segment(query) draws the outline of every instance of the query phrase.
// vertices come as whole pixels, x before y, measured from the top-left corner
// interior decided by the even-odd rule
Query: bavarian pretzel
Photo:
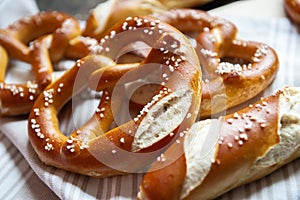
[[[195,123],[186,135],[178,139],[178,142],[173,144],[160,158],[153,165],[142,181],[138,198],[143,200],[150,199],[213,199],[230,190],[236,187],[256,180],[270,173],[300,156],[300,120],[299,116],[300,108],[300,88],[287,87],[266,98],[265,98],[255,104],[233,114],[214,120],[209,119]]]
[[[287,13],[290,18],[295,22],[299,24],[300,24],[300,1],[298,0],[285,0],[284,2],[284,6]]]
[[[91,176],[102,177],[139,171],[150,163],[159,153],[165,149],[172,139],[182,132],[187,130],[195,121],[201,100],[201,71],[197,56],[186,38],[175,28],[150,17],[130,17],[114,26],[100,42],[93,54],[78,60],[76,64],[59,78],[48,86],[36,101],[29,116],[28,123],[28,130],[30,142],[42,162],[56,167]],[[121,105],[124,81],[132,81],[131,73],[128,79],[124,79],[126,69],[133,69],[130,65],[134,65],[138,73],[133,74],[143,76],[154,70],[162,72],[160,82],[161,86],[153,98],[136,117],[123,124],[118,124],[116,117]],[[102,96],[98,107],[91,118],[82,127],[78,127],[68,136],[64,135],[59,128],[58,112],[77,93],[85,89],[88,81],[91,88],[101,90]],[[151,47],[151,51],[142,63],[138,64],[119,64],[115,62],[126,47],[136,41],[143,41]],[[124,77],[110,73],[104,73],[108,69],[114,69]],[[114,128],[108,129],[113,121],[118,125]],[[97,75],[99,80],[95,82],[90,81]],[[116,78],[106,82],[111,76]],[[107,84],[99,86],[98,82]]]
[[[219,17],[213,16],[203,11],[191,9],[174,9],[167,11],[154,14],[155,17],[177,28],[183,32],[190,35],[190,37],[195,39],[195,48],[199,57],[203,73],[203,92],[201,106],[199,114],[204,118],[221,112],[242,103],[254,97],[266,88],[274,79],[278,70],[279,62],[276,52],[268,45],[257,42],[249,41],[245,41],[237,38],[237,29],[235,25],[228,21]]]
[[[42,12],[29,16],[23,18],[17,21],[5,29],[0,29],[0,44],[6,51],[10,58],[16,59],[32,65],[32,69],[34,73],[36,81],[29,81],[24,84],[5,83],[5,74],[7,66],[7,63],[2,62],[1,68],[0,87],[0,115],[15,115],[28,114],[34,101],[40,93],[52,80],[52,66],[51,62],[55,62],[63,58],[66,51],[69,45],[69,41],[80,34],[80,29],[78,21],[72,17],[65,14],[53,11],[54,12]]]

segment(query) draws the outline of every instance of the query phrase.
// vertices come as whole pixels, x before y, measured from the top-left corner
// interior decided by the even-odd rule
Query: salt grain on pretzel
[[[29,138],[34,149],[43,163],[67,170],[96,177],[103,177],[130,172],[134,172],[143,168],[161,154],[167,144],[189,128],[198,116],[194,111],[199,109],[201,98],[201,71],[197,56],[186,38],[182,34],[172,27],[155,19],[148,17],[131,17],[118,24],[100,41],[101,45],[94,49],[95,54],[85,57],[80,60],[60,78],[48,86],[35,103],[29,117],[28,124]],[[123,76],[117,75],[110,81],[105,81],[111,74],[105,74],[105,70],[111,68],[120,68],[120,74],[127,75],[120,64],[116,64],[113,60],[117,59],[123,48],[136,41],[142,41],[146,43],[152,48],[148,56],[136,68],[141,75],[150,73],[155,69],[167,75],[168,79],[161,80],[162,85],[154,97],[136,117],[124,124],[120,124],[115,128],[108,130],[111,124],[115,120],[118,109],[125,109],[120,107],[123,97]],[[58,113],[63,106],[78,92],[85,88],[88,80],[92,89],[97,89],[103,91],[100,103],[93,115],[82,127],[78,127],[68,136],[64,135],[59,129]],[[99,82],[106,83],[105,86],[90,82],[98,78]],[[130,81],[135,77],[130,76],[125,81]],[[169,137],[172,132],[173,136]]]

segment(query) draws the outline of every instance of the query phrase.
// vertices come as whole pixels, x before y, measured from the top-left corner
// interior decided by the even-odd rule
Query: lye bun
[[[269,174],[275,170],[297,158],[300,156],[300,88],[286,87],[268,98],[263,99],[255,104],[233,114],[213,120],[209,119],[195,123],[187,134],[181,138],[183,142],[175,144],[164,154],[165,162],[172,158],[174,149],[183,149],[181,157],[169,165],[165,167],[162,161],[156,163],[151,167],[155,170],[147,172],[140,187],[139,199],[168,199],[213,199],[238,186],[251,182]],[[175,166],[180,166],[181,171],[176,170],[171,168]],[[176,196],[172,195],[179,189],[181,192]],[[179,188],[171,188],[169,186],[176,185],[181,187]],[[180,179],[175,177],[185,177]]]

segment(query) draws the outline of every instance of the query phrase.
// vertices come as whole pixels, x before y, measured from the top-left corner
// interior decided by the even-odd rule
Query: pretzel
[[[148,15],[165,10],[166,9],[159,1],[155,0],[125,0],[121,1],[115,0],[110,0],[101,3],[91,10],[89,15],[86,21],[86,24],[83,33],[84,36],[95,38],[99,40],[105,35],[106,31],[111,28],[114,24],[131,16]]]
[[[228,109],[240,104],[254,97],[266,88],[274,79],[278,70],[279,61],[276,52],[268,45],[257,42],[249,41],[245,41],[237,38],[237,29],[233,23],[219,17],[213,16],[204,11],[189,9],[175,9],[153,15],[155,17],[177,28],[191,37],[195,39],[195,47],[200,60],[204,77],[203,80],[203,91],[200,114],[202,118],[214,115]]]
[[[25,62],[32,65],[32,69],[34,73],[36,81],[29,81],[24,84],[5,83],[5,73],[7,63],[3,62],[1,67],[0,88],[0,106],[1,108],[0,115],[17,115],[28,114],[32,106],[34,101],[40,93],[52,80],[52,65],[51,61],[55,62],[63,58],[66,51],[69,45],[69,40],[80,34],[80,29],[78,21],[69,15],[53,11],[54,12],[42,12],[22,18],[11,25],[8,28],[0,30],[0,44],[6,51],[9,57],[15,59]]]
[[[196,119],[201,99],[201,71],[197,56],[186,38],[175,28],[150,17],[130,17],[113,27],[94,50],[94,54],[82,58],[60,78],[49,85],[36,101],[28,118],[28,130],[30,142],[41,161],[48,165],[91,176],[103,177],[139,171],[150,163],[160,152],[164,150],[176,136],[190,127]],[[116,118],[119,109],[125,110],[121,106],[124,83],[132,81],[139,75],[143,76],[157,69],[161,74],[159,79],[161,86],[153,98],[139,114],[125,123],[119,123]],[[85,89],[88,82],[90,88],[102,91],[102,96],[98,108],[84,126],[78,127],[70,134],[64,135],[59,129],[58,112],[77,93]],[[143,41],[151,47],[149,55],[139,64],[117,64],[116,62],[128,45],[137,41]],[[125,70],[134,68],[129,65],[134,65],[136,71],[126,77]],[[109,69],[113,69],[120,74],[105,73]],[[118,125],[114,128],[108,129],[113,121]],[[94,79],[97,74],[99,80],[92,83]],[[106,82],[111,76],[116,78]],[[102,85],[97,83],[107,83]]]
[[[289,17],[295,22],[299,24],[300,24],[300,1],[298,0],[285,0],[284,3],[284,7]]]
[[[148,200],[153,199],[214,199],[228,191],[241,185],[251,182],[269,174],[300,156],[300,137],[299,133],[300,127],[299,109],[300,101],[300,88],[286,87],[273,95],[230,115],[214,120],[209,119],[195,123],[186,135],[178,139],[179,143],[174,143],[163,155],[163,159],[156,161],[144,177],[141,184],[138,199]]]

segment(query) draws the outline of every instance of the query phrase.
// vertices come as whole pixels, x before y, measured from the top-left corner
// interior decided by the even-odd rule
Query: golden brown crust
[[[165,137],[145,147],[134,146],[136,132],[141,128],[140,124],[147,118],[147,113],[151,112],[160,101],[171,96],[179,90],[186,90],[187,94],[191,93],[189,97],[191,104],[187,109],[188,113],[184,113],[182,121],[177,127],[172,127],[175,135],[191,126],[197,115],[194,111],[199,109],[201,92],[201,72],[197,57],[193,49],[187,44],[184,36],[172,27],[149,17],[133,17],[117,24],[100,43],[94,54],[78,60],[76,64],[61,77],[47,87],[35,103],[29,117],[28,126],[29,138],[34,149],[43,163],[67,170],[91,176],[103,177],[137,171],[147,165],[162,152],[174,137]],[[107,130],[115,119],[122,101],[123,84],[115,85],[122,76],[122,70],[126,72],[126,64],[125,70],[120,67],[121,74],[105,73],[101,75],[95,70],[118,66],[113,60],[117,58],[122,51],[122,47],[139,39],[149,44],[152,48],[146,59],[139,65],[134,64],[135,68],[143,69],[147,72],[156,68],[168,75],[168,79],[162,80],[160,89],[153,100],[141,113],[132,120],[124,124],[120,124],[115,128]],[[97,109],[85,125],[77,129],[67,137],[59,129],[59,122],[57,116],[60,110],[73,96],[77,91],[81,91],[90,78],[90,85],[96,80],[105,81],[111,77],[116,79],[104,86],[100,85],[103,94],[102,99]],[[164,66],[165,58],[169,60],[169,66]],[[177,44],[175,48],[170,44]],[[150,138],[155,138],[154,133]],[[169,109],[164,107],[159,109]]]
[[[153,164],[150,169],[145,175],[143,179],[140,187],[140,191],[138,197],[139,200],[150,200],[159,199],[163,200],[176,199],[180,199],[182,187],[185,179],[186,169],[186,160],[184,155],[183,142],[182,138],[180,138],[175,142],[176,144],[171,146],[167,151],[162,154],[164,158],[169,158],[165,161],[161,159]],[[157,190],[153,189],[156,188]]]
[[[280,142],[278,133],[279,109],[279,98],[282,93],[280,90],[279,92],[244,109],[220,119],[221,124],[220,127],[219,138],[217,142],[217,153],[215,157],[212,161],[212,165],[208,174],[196,189],[189,194],[185,199],[213,199],[231,189],[247,182],[255,180],[272,172],[274,169],[270,171],[263,169],[263,173],[261,173],[257,176],[249,178],[244,178],[251,170],[258,158],[264,156],[269,149]],[[172,178],[172,182],[168,182],[168,180],[164,174],[164,168],[155,171],[155,168],[150,168],[149,172],[145,175],[140,188],[140,197],[149,197],[147,199],[159,199],[160,196],[164,197],[167,194],[174,192],[174,185],[183,185],[183,178]],[[185,165],[187,164],[179,159],[174,162],[169,162],[166,168],[167,172],[174,170],[173,175],[181,177],[186,175]],[[178,156],[174,146],[178,149],[181,143],[174,143],[165,153],[166,161]],[[152,166],[156,167],[162,163],[157,162]],[[183,171],[176,171],[179,162],[179,168]],[[172,198],[170,199],[179,199],[180,195]],[[185,162],[193,162],[191,159]],[[154,185],[152,182],[154,179]]]
[[[250,63],[246,65],[236,65],[241,70],[238,72],[234,72],[226,73],[221,71],[232,66],[231,64],[225,63],[224,69],[216,69],[221,72],[220,78],[214,79],[204,83],[203,88],[203,99],[201,113],[200,112],[201,117],[205,117],[210,116],[238,105],[254,97],[270,85],[275,78],[279,67],[279,61],[276,52],[270,47],[266,45],[252,41],[244,42],[244,44],[240,41],[236,44],[227,45],[231,49],[225,53],[222,53],[224,57],[241,58],[250,61]],[[258,61],[253,61],[257,52],[264,52],[259,54]],[[205,55],[201,60],[206,63],[209,60]],[[220,96],[220,100],[215,100],[211,98]],[[240,55],[241,51],[245,55]],[[211,58],[214,60],[218,58]]]
[[[105,88],[111,87],[118,83],[122,76],[129,72],[132,73],[132,77],[131,77],[134,81],[134,74],[136,74],[129,71],[134,70],[132,71],[136,72],[135,70],[140,68],[140,63],[132,63],[128,64],[119,64],[115,66],[112,68],[110,67],[106,68],[102,68],[93,72],[89,78],[88,82],[90,87],[97,91],[100,91]],[[131,81],[129,80],[127,79],[127,81]]]
[[[78,36],[69,41],[68,49],[67,47],[65,54],[65,57],[69,59],[80,59],[88,55],[93,52],[93,49],[98,45],[98,41],[95,39],[90,37]]]
[[[222,119],[222,132],[220,132],[219,147],[215,163],[213,164],[209,173],[199,187],[195,190],[196,195],[203,194],[203,199],[214,198],[240,184],[240,179],[246,175],[255,163],[257,159],[262,156],[273,146],[280,142],[278,133],[279,107],[279,100],[280,92],[276,96],[272,96],[266,99],[260,101],[256,104],[241,111],[227,116]],[[189,195],[193,198],[193,192]]]
[[[217,114],[223,111],[240,104],[252,98],[258,94],[264,89],[273,81],[278,70],[279,63],[277,55],[274,49],[264,44],[256,42],[240,40],[236,38],[237,33],[237,29],[234,24],[227,20],[213,16],[203,11],[191,9],[174,9],[167,11],[154,14],[154,16],[167,23],[177,28],[184,33],[195,39],[195,47],[200,60],[204,77],[202,101],[199,115],[204,118]],[[238,62],[243,61],[243,63]]]
[[[290,18],[295,22],[299,24],[300,24],[300,1],[298,0],[285,0],[284,2],[284,6],[287,13]]]
[[[70,40],[76,36],[80,35],[80,27],[78,21],[72,17],[66,14],[60,12],[52,11],[46,12],[40,12],[35,15],[33,15],[22,18],[3,30],[1,30],[0,40],[0,44],[5,48],[12,57],[24,61],[30,61],[29,54],[30,50],[28,46],[30,42],[41,36],[49,34],[53,34],[53,40],[50,45],[49,50],[50,50],[51,60],[55,62],[62,58]]]
[[[59,12],[51,11],[47,12],[41,12],[37,14],[25,17],[20,19],[6,28],[0,30],[0,44],[7,52],[10,57],[31,64],[35,77],[35,82],[27,81],[29,82],[23,84],[5,83],[6,66],[8,64],[2,61],[0,83],[0,115],[17,115],[28,114],[35,100],[43,89],[52,81],[52,61],[55,62],[63,58],[66,50],[69,45],[69,40],[80,34],[80,28],[77,20],[70,16]]]

